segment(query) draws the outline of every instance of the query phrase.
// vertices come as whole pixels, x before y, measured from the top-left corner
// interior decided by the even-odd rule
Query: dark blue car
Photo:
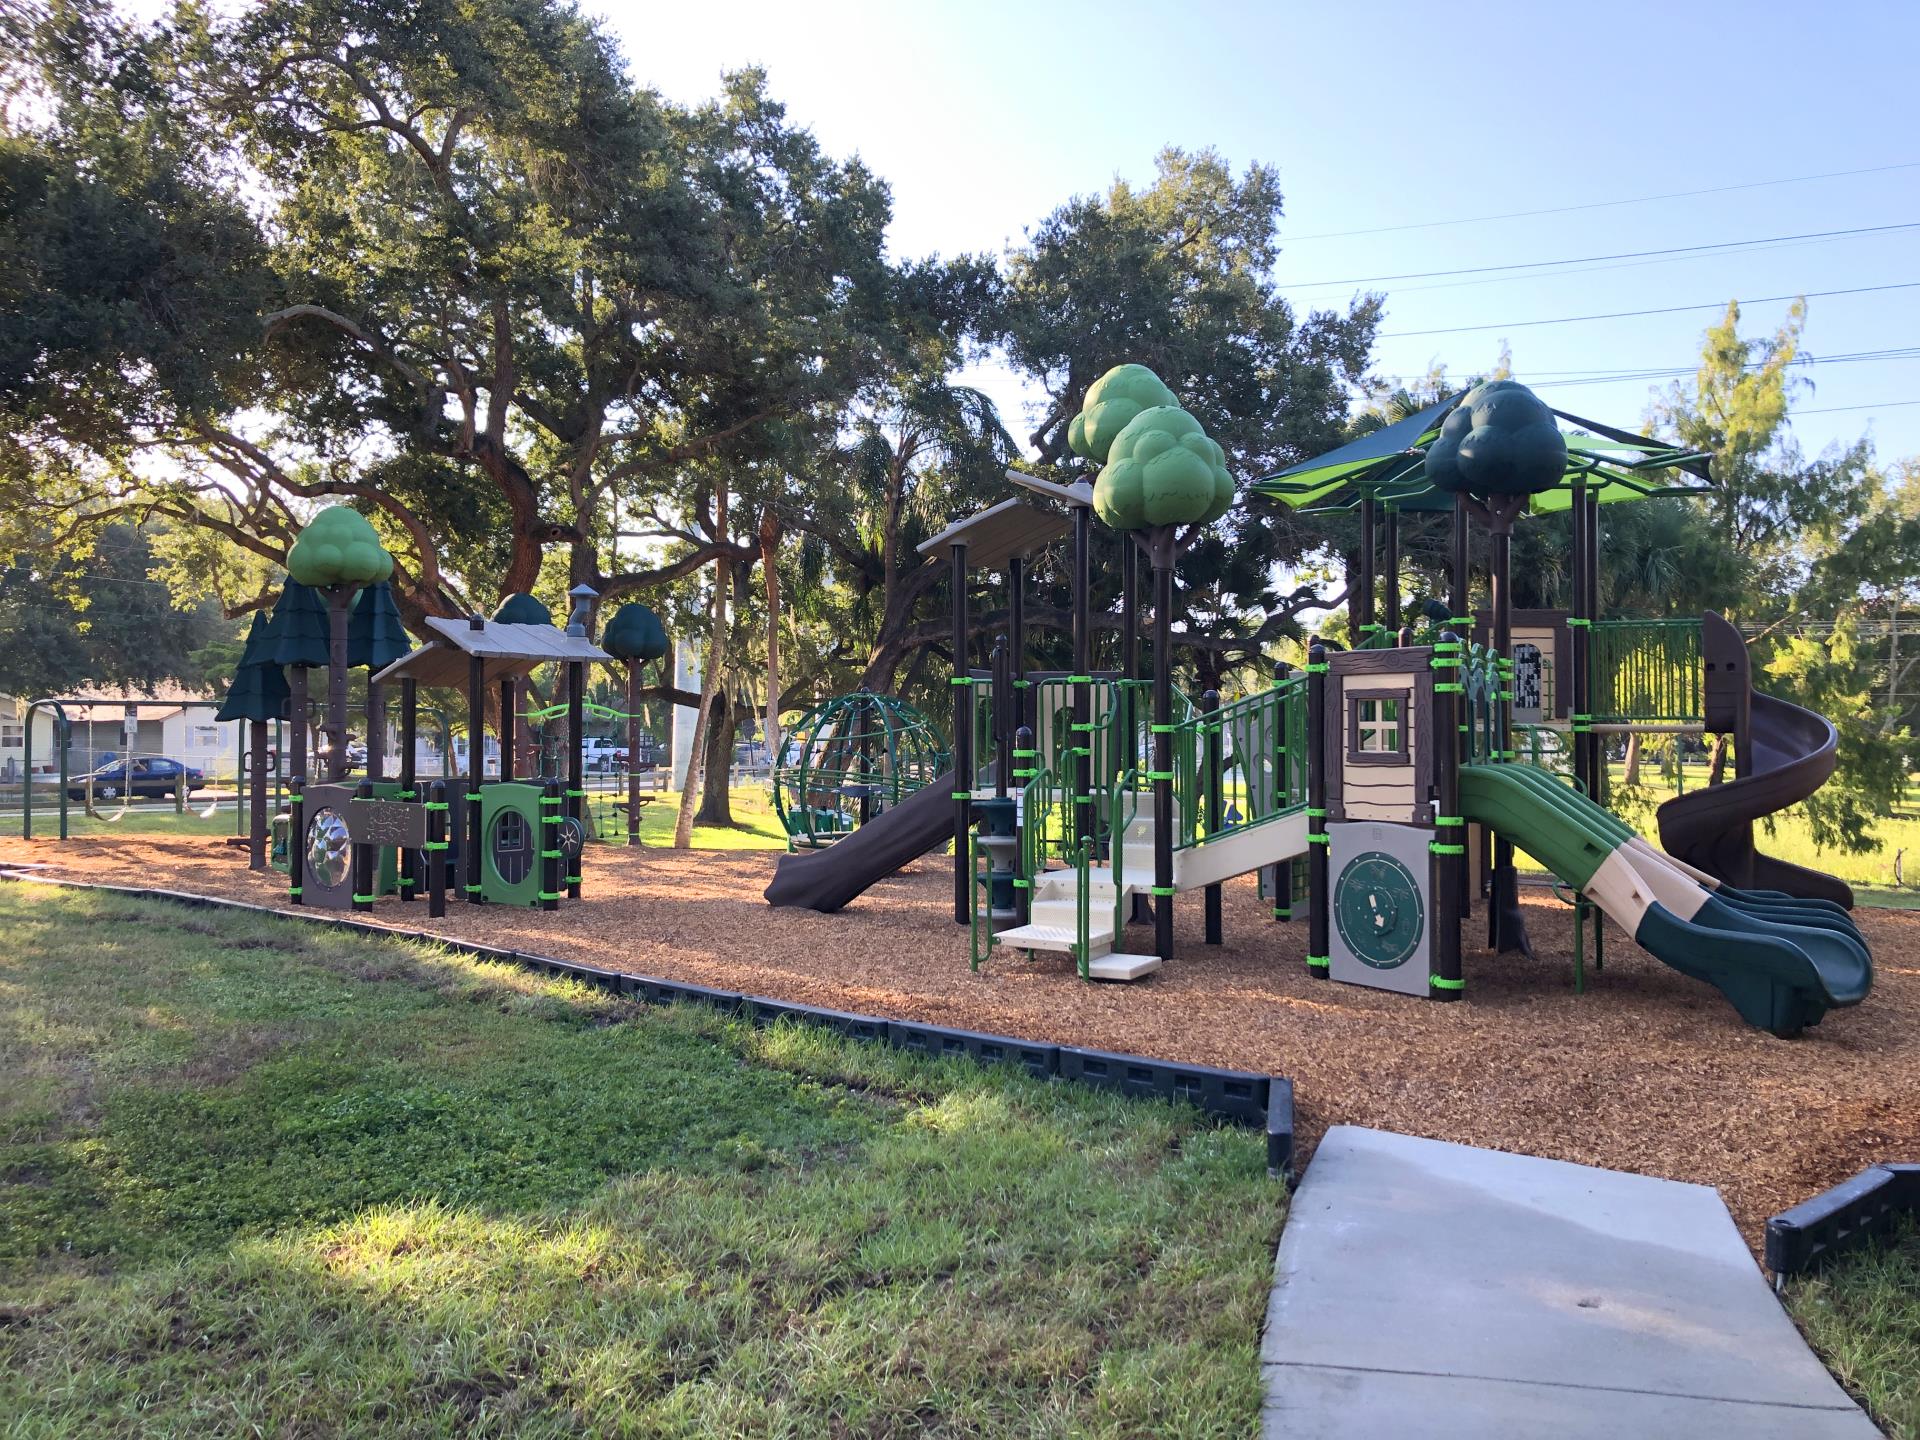
[[[188,793],[204,788],[205,778],[203,771],[166,758],[113,759],[69,785],[68,794],[70,799],[83,799],[89,777],[96,799],[114,799],[129,794],[135,797],[163,798],[173,796],[179,787],[184,773]]]

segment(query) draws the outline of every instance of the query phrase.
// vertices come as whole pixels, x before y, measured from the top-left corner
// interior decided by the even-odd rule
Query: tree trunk
[[[701,804],[695,818],[697,824],[729,826],[735,824],[730,807],[730,768],[741,713],[730,701],[724,689],[715,694],[704,757],[705,771]]]
[[[780,703],[779,632],[780,610],[780,593],[777,562],[781,530],[778,518],[770,508],[762,517],[759,534],[766,602],[767,693],[762,737],[769,766],[776,763],[780,741],[779,723]]]
[[[1710,752],[1710,766],[1708,782],[1712,786],[1723,782],[1730,737],[1726,733],[1721,733],[1714,736]]]
[[[706,739],[725,655],[727,624],[727,602],[730,586],[730,565],[727,555],[716,555],[709,650],[703,675],[701,699],[690,747],[690,755],[674,833],[674,849],[690,848],[695,812],[703,781]],[[716,496],[715,537],[726,535],[728,519],[728,490],[722,481]]]
[[[1624,762],[1624,784],[1628,787],[1636,787],[1640,784],[1641,733],[1635,732],[1628,735],[1626,743]]]
[[[348,774],[347,735],[348,626],[352,589],[345,587],[330,587],[328,598],[329,612],[329,664],[326,732],[329,737],[327,776],[330,783],[339,783]]]

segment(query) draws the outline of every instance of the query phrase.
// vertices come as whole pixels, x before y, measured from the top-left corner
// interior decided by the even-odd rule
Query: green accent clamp
[[[430,851],[447,851],[450,847],[450,842],[446,841],[432,841],[430,840],[423,843],[422,849]]]
[[[1178,724],[1166,724],[1152,723],[1149,727],[1151,734],[1170,734],[1177,733],[1182,727]]]
[[[1465,855],[1465,849],[1463,844],[1430,842],[1429,848],[1432,853],[1440,855]]]
[[[1466,824],[1465,818],[1460,816],[1436,816],[1432,823],[1437,827],[1460,827]]]
[[[365,895],[356,893],[351,897],[354,904],[372,904],[376,900],[377,896],[369,894]]]
[[[1330,956],[1320,956],[1310,955],[1306,957],[1306,962],[1310,968],[1321,969],[1330,969],[1331,961]]]
[[[441,802],[427,801],[422,803],[423,808],[430,811],[446,811],[451,808],[448,802]]]
[[[1326,818],[1328,812],[1326,808],[1322,807],[1312,807],[1306,807],[1306,813],[1309,818]]]
[[[564,898],[563,892],[550,892],[542,890],[538,892],[538,898],[543,901],[552,900],[556,901]]]
[[[1155,897],[1172,897],[1178,893],[1176,887],[1169,886],[1165,887],[1156,885],[1149,887],[1149,894]]]
[[[1450,991],[1463,991],[1465,987],[1465,981],[1461,979],[1450,979],[1430,974],[1430,985],[1434,988]]]
[[[298,886],[294,886],[289,888],[288,892],[290,896],[299,896],[303,894],[303,887]]]

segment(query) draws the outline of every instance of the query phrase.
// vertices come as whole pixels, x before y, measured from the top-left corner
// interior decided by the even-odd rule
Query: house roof
[[[426,623],[437,637],[386,667],[372,678],[381,685],[408,678],[428,687],[462,688],[468,683],[471,659],[481,658],[487,683],[526,675],[542,664],[558,661],[610,661],[613,657],[585,638],[568,634],[550,625],[507,623],[493,620],[428,617]]]

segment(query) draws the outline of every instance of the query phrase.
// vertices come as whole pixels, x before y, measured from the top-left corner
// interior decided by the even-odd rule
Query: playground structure
[[[823,847],[840,840],[934,782],[949,767],[950,753],[935,724],[903,699],[862,691],[817,702],[785,731],[771,777],[774,807],[788,838],[788,850]]]
[[[1016,497],[962,520],[921,547],[951,558],[955,655],[973,654],[969,576],[1004,566],[1008,617],[989,670],[954,674],[953,773],[817,854],[786,856],[766,892],[769,903],[836,911],[882,877],[955,838],[953,919],[968,926],[975,969],[998,949],[1067,953],[1085,979],[1138,980],[1172,959],[1172,905],[1180,893],[1203,892],[1207,943],[1220,944],[1220,883],[1259,870],[1279,921],[1293,918],[1299,869],[1308,876],[1308,964],[1316,976],[1450,1002],[1463,997],[1462,924],[1483,905],[1491,949],[1531,952],[1517,900],[1516,845],[1552,871],[1573,913],[1576,989],[1584,988],[1587,926],[1598,970],[1606,915],[1661,961],[1720,990],[1749,1023],[1786,1037],[1867,996],[1873,968],[1841,882],[1758,854],[1752,823],[1809,795],[1833,770],[1835,731],[1823,718],[1752,689],[1743,641],[1720,616],[1642,621],[1598,616],[1600,506],[1701,491],[1707,458],[1547,409],[1524,388],[1501,382],[1448,399],[1319,459],[1259,482],[1258,489],[1291,505],[1358,509],[1362,565],[1351,586],[1352,650],[1315,644],[1303,673],[1281,670],[1272,688],[1232,701],[1183,695],[1171,682],[1171,522],[1136,527],[1123,547],[1121,669],[1103,673],[1090,666],[1089,565],[1095,489],[1009,472],[1009,479],[1065,508],[1066,516]],[[1633,733],[1730,735],[1737,778],[1667,801],[1660,813],[1663,854],[1606,810],[1606,744]],[[1035,551],[1072,534],[1075,670],[1056,676],[1027,668],[1023,573]],[[1513,611],[1509,554],[1515,519],[1567,510],[1574,533],[1573,604],[1565,611]],[[1450,596],[1417,632],[1402,613],[1398,532],[1404,514],[1439,513],[1451,526]],[[1141,558],[1153,566],[1153,677],[1141,678],[1137,602]],[[1470,609],[1469,527],[1477,518],[1493,539],[1484,609]],[[1150,389],[1086,428],[1089,435],[1168,408]],[[1155,943],[1136,951],[1120,942],[1150,902]]]

